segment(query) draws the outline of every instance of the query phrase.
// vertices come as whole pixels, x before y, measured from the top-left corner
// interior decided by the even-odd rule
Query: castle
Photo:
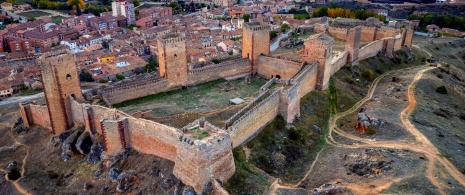
[[[184,183],[192,186],[199,194],[210,181],[216,184],[216,180],[225,182],[235,173],[235,168],[232,150],[251,139],[279,114],[290,124],[300,115],[300,99],[312,90],[327,90],[330,76],[346,64],[355,64],[359,61],[376,55],[381,52],[390,57],[404,45],[410,47],[413,34],[410,30],[394,31],[376,30],[369,44],[360,49],[360,42],[364,32],[363,27],[356,27],[342,31],[346,36],[336,35],[346,40],[346,50],[335,57],[332,56],[332,45],[335,39],[329,35],[341,33],[322,25],[322,33],[316,34],[305,40],[302,61],[294,61],[283,58],[270,56],[269,26],[258,22],[244,23],[242,56],[216,64],[188,64],[186,58],[186,46],[184,37],[179,34],[172,34],[159,38],[158,43],[159,76],[149,75],[142,79],[120,82],[101,91],[104,102],[108,105],[169,90],[223,78],[238,78],[250,75],[256,75],[270,80],[260,90],[261,94],[228,119],[222,128],[215,126],[201,118],[180,129],[132,116],[112,108],[82,103],[84,98],[80,88],[75,61],[72,53],[68,51],[56,51],[44,54],[39,60],[47,105],[36,105],[32,103],[20,103],[21,116],[26,125],[41,125],[55,134],[59,134],[73,126],[80,124],[93,136],[102,136],[104,141],[105,156],[117,155],[131,148],[142,153],[155,155],[175,162],[173,174]],[[188,131],[199,128],[209,132],[209,136],[200,140],[190,138]],[[278,83],[283,87],[272,91],[268,89],[272,83]],[[393,37],[384,37],[387,33]]]

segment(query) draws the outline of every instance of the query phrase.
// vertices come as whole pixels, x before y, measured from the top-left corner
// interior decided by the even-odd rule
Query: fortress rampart
[[[306,50],[307,56],[313,56],[314,60],[299,62],[281,58],[270,57],[266,54],[257,55],[257,69],[258,75],[266,76],[271,74],[260,68],[275,68],[274,78],[268,82],[260,89],[261,93],[252,101],[242,109],[226,120],[224,127],[217,127],[202,119],[196,120],[184,128],[180,129],[144,119],[136,118],[118,110],[101,106],[81,103],[79,98],[71,91],[61,94],[61,99],[56,100],[46,96],[47,106],[42,106],[31,103],[20,103],[20,113],[25,125],[40,125],[57,134],[50,113],[57,108],[62,113],[67,113],[64,122],[74,125],[82,124],[87,132],[101,135],[104,141],[105,155],[109,156],[116,155],[131,148],[142,153],[155,155],[175,162],[174,175],[200,193],[209,182],[226,181],[234,174],[235,168],[232,149],[241,145],[252,139],[278,115],[282,116],[288,123],[292,123],[296,117],[300,117],[300,99],[320,85],[327,85],[327,78],[349,62],[348,58],[349,52],[345,51],[332,59],[332,47],[333,39],[327,36],[316,35]],[[196,84],[217,79],[254,74],[253,61],[248,58],[227,61],[217,64],[209,64],[195,68],[190,68],[186,65],[187,75],[182,82],[174,81],[167,77],[148,76],[137,80],[130,80],[117,83],[111,87],[102,90],[102,98],[111,105],[131,99],[153,94],[183,86],[183,84]],[[408,38],[400,34],[394,37],[390,37],[375,41],[359,49],[355,61],[361,60],[374,56],[379,52],[384,52],[388,57],[403,45],[409,45]],[[200,140],[190,139],[189,130],[199,128],[209,132],[209,136]],[[61,78],[51,77],[43,82],[47,90],[57,88],[61,91],[62,85],[56,85],[55,81]],[[268,88],[274,83],[279,83],[282,87],[272,91]],[[44,66],[54,66],[45,60]],[[266,29],[252,27],[252,30],[262,30]],[[350,38],[356,42],[361,40],[354,37]],[[351,47],[357,47],[357,43],[351,43]],[[50,104],[58,105],[51,110]],[[71,89],[80,89],[79,84]],[[290,73],[283,69],[291,68]],[[54,71],[61,74],[63,70]],[[175,39],[170,41],[183,41]],[[317,49],[311,50],[316,45]],[[270,65],[264,64],[271,61]],[[407,30],[403,34],[408,35]],[[322,53],[311,53],[317,51]]]

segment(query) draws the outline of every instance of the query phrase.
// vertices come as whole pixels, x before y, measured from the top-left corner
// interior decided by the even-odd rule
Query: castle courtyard
[[[198,118],[204,116],[209,121],[218,126],[222,126],[227,119],[254,99],[260,92],[260,87],[264,85],[267,80],[256,77],[252,77],[249,83],[243,78],[231,81],[227,81],[223,79],[213,81],[193,86],[190,86],[185,89],[177,89],[128,101],[115,105],[116,108],[129,114],[133,114],[139,111],[144,113],[142,117],[153,121],[172,126],[181,127]],[[230,105],[229,100],[238,97],[246,101],[238,105]]]

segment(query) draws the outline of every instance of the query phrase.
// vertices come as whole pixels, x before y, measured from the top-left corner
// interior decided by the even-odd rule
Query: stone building
[[[243,25],[242,49],[242,58],[246,58],[250,59],[253,70],[252,74],[258,73],[257,72],[258,55],[259,56],[263,54],[268,55],[270,54],[270,41],[269,34],[270,28],[269,26],[259,22],[250,22]]]
[[[59,134],[73,126],[73,123],[71,113],[71,107],[68,100],[69,96],[81,101],[84,100],[81,90],[79,78],[74,55],[71,51],[60,50],[47,53],[38,59],[39,66],[42,76],[42,83],[44,87],[44,92],[50,117],[53,133]]]
[[[304,50],[302,60],[309,63],[314,61],[318,61],[318,73],[317,84],[316,88],[319,90],[323,90],[327,89],[329,81],[330,73],[330,65],[332,57],[332,46],[334,42],[334,38],[323,33],[321,34],[317,34],[310,37],[304,42]]]

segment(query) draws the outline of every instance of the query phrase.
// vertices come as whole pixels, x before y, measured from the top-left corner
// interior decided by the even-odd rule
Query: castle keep
[[[181,87],[224,78],[238,78],[250,75],[257,75],[270,80],[261,88],[260,95],[228,119],[222,127],[217,127],[201,118],[182,128],[172,127],[155,122],[131,116],[125,113],[111,108],[83,103],[84,99],[80,88],[74,55],[68,51],[46,53],[39,59],[45,91],[46,106],[29,103],[20,104],[20,112],[25,124],[29,126],[35,124],[43,126],[55,134],[59,134],[78,124],[82,124],[87,132],[94,136],[98,135],[103,137],[106,157],[117,155],[130,148],[142,153],[155,155],[173,161],[175,165],[173,172],[176,177],[195,189],[198,193],[202,192],[208,183],[217,180],[225,182],[234,174],[235,168],[232,149],[245,143],[256,135],[271,121],[278,115],[283,117],[288,123],[292,123],[300,114],[300,99],[313,90],[327,90],[330,76],[345,65],[374,56],[380,51],[389,56],[403,45],[410,46],[413,34],[406,30],[393,36],[375,40],[359,49],[364,27],[348,28],[344,38],[347,42],[346,50],[333,57],[332,45],[335,39],[324,32],[307,38],[304,43],[302,62],[269,56],[269,27],[261,23],[244,23],[242,56],[221,63],[187,64],[185,39],[179,34],[166,35],[158,40],[160,75],[147,74],[143,79],[119,82],[102,90],[102,99],[109,105]],[[196,129],[209,131],[209,136],[199,140],[192,139],[187,132]],[[268,88],[272,83],[279,83],[282,87],[273,91]]]

